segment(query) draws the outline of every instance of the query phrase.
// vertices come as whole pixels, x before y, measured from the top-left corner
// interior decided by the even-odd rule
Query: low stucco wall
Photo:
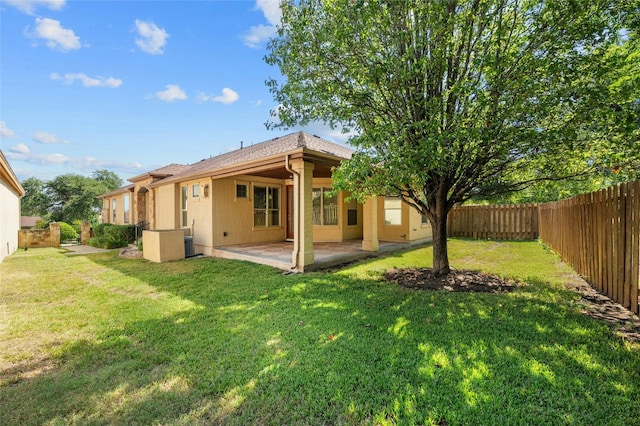
[[[18,248],[26,248],[60,247],[60,225],[54,222],[49,225],[49,229],[41,230],[22,230],[18,231]]]
[[[185,238],[185,232],[181,229],[176,230],[143,230],[143,257],[148,260],[158,263],[168,262],[185,258],[185,249],[184,244]]]

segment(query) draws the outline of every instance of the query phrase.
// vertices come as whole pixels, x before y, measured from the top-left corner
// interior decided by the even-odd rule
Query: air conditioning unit
[[[195,256],[194,242],[192,236],[185,236],[184,239],[185,254],[185,258],[187,258]]]

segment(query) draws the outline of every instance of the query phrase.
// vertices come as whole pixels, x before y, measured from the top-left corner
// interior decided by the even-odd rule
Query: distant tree
[[[45,217],[49,221],[62,221],[66,222],[83,221],[96,221],[98,213],[101,207],[101,201],[95,197],[116,189],[122,185],[122,180],[114,173],[107,170],[97,170],[89,177],[76,174],[68,174],[60,175],[49,181],[44,181],[34,178],[29,178],[22,183],[26,193],[22,200],[22,215],[37,215]]]
[[[108,192],[113,191],[121,187],[123,183],[121,178],[114,172],[105,169],[101,169],[93,172],[91,178],[105,186],[105,193]]]
[[[49,208],[52,203],[45,190],[45,182],[36,178],[28,178],[21,183],[25,191],[25,194],[21,200],[21,216],[45,216],[48,212]]]
[[[623,41],[625,32],[635,41],[634,29],[625,31],[623,19],[639,12],[638,0],[379,0],[300,0],[283,2],[281,23],[277,37],[270,42],[267,63],[278,66],[284,80],[267,82],[279,106],[273,113],[279,121],[268,125],[285,127],[317,120],[355,132],[350,141],[358,150],[351,160],[343,162],[334,174],[335,188],[352,190],[361,198],[368,193],[398,196],[428,218],[433,230],[433,268],[438,275],[450,271],[447,249],[447,215],[453,206],[475,197],[488,198],[526,188],[538,181],[557,181],[587,175],[612,166],[612,162],[622,158],[627,164],[639,155],[638,142],[620,122],[632,118],[633,98],[628,104],[617,102],[613,87],[617,65],[626,60],[631,68],[638,65],[637,50]],[[623,71],[617,75],[627,88]]]

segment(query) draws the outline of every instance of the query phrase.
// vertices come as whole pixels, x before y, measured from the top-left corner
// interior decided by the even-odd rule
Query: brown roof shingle
[[[167,179],[163,183],[176,181],[203,174],[208,172],[257,160],[302,149],[306,149],[333,156],[340,159],[349,159],[354,151],[346,147],[304,132],[296,132],[259,143],[200,161],[196,163]]]

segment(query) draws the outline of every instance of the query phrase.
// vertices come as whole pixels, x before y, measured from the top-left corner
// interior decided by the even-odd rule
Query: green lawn
[[[35,249],[15,253],[0,264],[0,424],[371,424],[550,424],[623,425],[640,424],[640,349],[621,342],[606,326],[580,314],[576,296],[561,288],[570,271],[542,246],[533,242],[483,242],[451,240],[449,251],[453,267],[480,269],[527,282],[526,286],[506,295],[412,291],[383,281],[380,276],[389,267],[429,266],[431,248],[417,249],[354,265],[341,271],[286,276],[271,268],[235,261],[202,258],[162,264],[120,259],[113,253],[68,258],[57,249]]]

